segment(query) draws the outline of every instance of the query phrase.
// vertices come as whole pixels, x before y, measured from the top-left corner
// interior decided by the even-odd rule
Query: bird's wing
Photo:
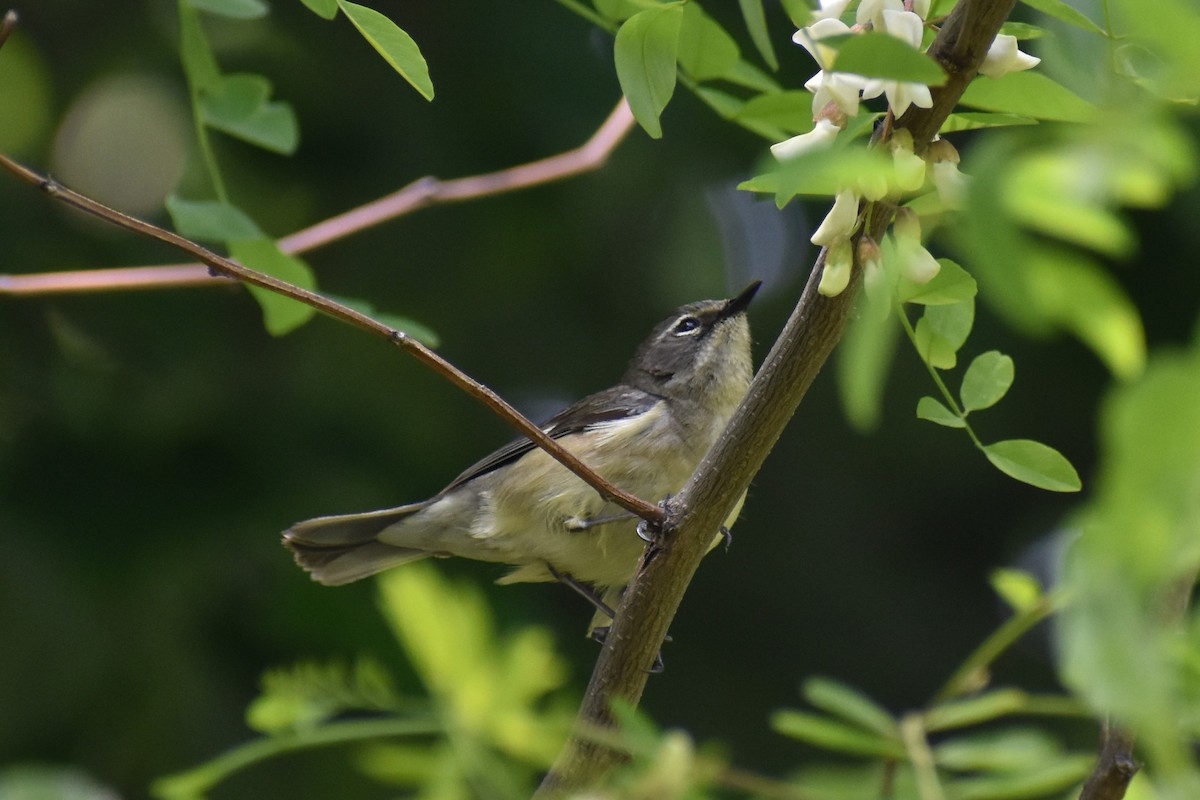
[[[584,398],[560,412],[540,426],[547,435],[555,439],[581,432],[602,424],[638,416],[649,411],[662,400],[660,396],[625,385],[619,385]],[[514,462],[537,446],[529,439],[523,438],[512,441],[470,467],[442,490],[443,495],[478,477]]]

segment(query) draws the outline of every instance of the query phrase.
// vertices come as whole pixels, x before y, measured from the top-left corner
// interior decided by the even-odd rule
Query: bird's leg
[[[606,616],[611,620],[615,620],[615,611],[602,600],[592,587],[580,582],[568,574],[560,572],[551,565],[547,564],[547,568],[557,581],[571,588],[590,603],[597,611]],[[589,634],[591,638],[599,644],[603,645],[611,626],[600,626],[593,629]],[[666,669],[660,651],[656,656],[654,662],[649,671],[652,674],[660,674]],[[664,641],[671,641],[669,634]]]

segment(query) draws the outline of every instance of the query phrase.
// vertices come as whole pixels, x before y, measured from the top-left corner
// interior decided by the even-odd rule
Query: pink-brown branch
[[[420,178],[393,193],[284,237],[277,243],[283,252],[294,255],[305,253],[369,228],[436,204],[459,202],[510,192],[557,181],[599,169],[632,128],[634,119],[623,97],[603,123],[583,145],[553,156],[490,173],[447,180],[430,177]],[[228,285],[232,279],[219,275],[214,276],[207,265],[200,263],[39,273],[24,275],[0,275],[0,294],[28,296],[50,294]]]

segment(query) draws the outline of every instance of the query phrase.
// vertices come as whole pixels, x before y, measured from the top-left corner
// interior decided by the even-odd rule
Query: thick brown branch
[[[1120,800],[1124,798],[1129,785],[1140,766],[1134,757],[1134,737],[1132,732],[1106,721],[1103,725],[1101,751],[1096,765],[1081,791],[1079,800]]]
[[[248,284],[260,287],[310,306],[327,315],[390,341],[476,399],[594,488],[605,498],[648,520],[660,520],[662,509],[619,489],[601,477],[496,394],[405,333],[386,326],[370,317],[317,294],[240,265],[172,232],[119,212],[50,180],[0,154],[0,166],[59,201],[118,226],[181,249],[198,259],[215,272]]]
[[[826,298],[816,292],[826,256],[821,252],[799,302],[753,382],[747,396],[723,434],[683,490],[671,501],[662,529],[661,546],[651,547],[623,598],[588,687],[577,721],[581,730],[613,725],[610,704],[618,699],[636,706],[644,689],[648,673],[686,589],[713,536],[761,466],[844,331],[862,270],[856,267],[850,287],[836,298]],[[975,72],[1016,0],[963,0],[955,9],[929,51],[941,64],[952,63],[954,71],[931,109],[912,109],[896,125],[911,131],[916,145],[923,148],[939,129]],[[537,794],[546,797],[591,785],[621,757],[619,753],[582,737],[570,739]],[[872,222],[865,234],[879,240],[891,221],[891,208],[879,203],[866,218]]]
[[[632,128],[634,119],[623,97],[595,133],[580,147],[543,159],[490,173],[449,180],[430,177],[421,178],[393,193],[284,237],[276,243],[284,253],[298,255],[423,208],[442,203],[459,202],[515,191],[564,179],[600,168]],[[24,275],[0,275],[0,294],[25,295],[228,285],[229,279],[211,273],[206,265],[196,263],[138,267],[55,272]]]

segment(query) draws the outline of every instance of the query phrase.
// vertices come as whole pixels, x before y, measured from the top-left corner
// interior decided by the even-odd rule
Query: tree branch
[[[120,227],[165,243],[189,253],[217,273],[279,294],[310,306],[327,315],[391,342],[477,400],[594,488],[606,499],[648,520],[660,520],[663,516],[660,508],[621,490],[603,478],[521,414],[493,391],[470,377],[418,341],[363,314],[315,293],[238,264],[174,233],[117,211],[61,185],[0,154],[0,166],[59,201]]]
[[[284,237],[276,243],[286,254],[299,255],[380,224],[433,205],[471,200],[519,190],[561,180],[601,168],[633,127],[634,119],[623,96],[602,124],[583,145],[556,155],[495,172],[448,180],[431,177],[420,178],[393,193]],[[47,294],[228,285],[231,279],[222,275],[214,275],[204,263],[136,267],[56,272],[21,275],[0,275],[0,294],[29,296]],[[10,15],[15,25],[16,15],[10,11],[0,31],[6,37]]]
[[[611,703],[618,699],[635,706],[639,702],[651,667],[690,580],[718,530],[759,469],[843,333],[861,277],[861,267],[853,268],[850,286],[838,296],[828,299],[817,292],[826,257],[824,249],[817,259],[802,296],[729,425],[682,491],[669,502],[658,545],[651,545],[623,597],[592,676],[577,719],[578,731],[612,726]],[[895,125],[913,132],[915,146],[923,148],[939,129],[976,72],[1015,0],[962,0],[949,17],[928,51],[950,74],[930,109],[912,108]],[[543,798],[589,786],[622,758],[619,753],[593,740],[573,736],[564,747],[536,796]],[[892,220],[893,210],[883,202],[868,210],[869,229],[859,233],[879,240]]]

